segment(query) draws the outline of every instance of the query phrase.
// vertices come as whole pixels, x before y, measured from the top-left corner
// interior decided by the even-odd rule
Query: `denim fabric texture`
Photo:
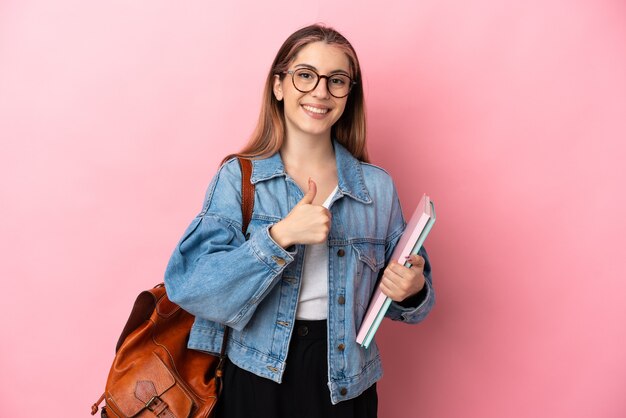
[[[232,159],[222,165],[209,186],[201,212],[191,222],[174,251],[166,269],[165,286],[171,300],[196,316],[189,342],[189,348],[216,353],[220,351],[224,325],[232,328],[227,347],[229,360],[243,369],[280,383],[286,365],[289,344],[294,325],[303,263],[304,245],[296,245],[285,250],[272,240],[268,229],[287,215],[303,196],[303,192],[285,171],[279,153],[265,159],[254,160],[251,180],[255,185],[254,211],[246,235],[241,232],[241,173],[237,159]],[[328,353],[330,397],[333,404],[356,397],[382,377],[382,367],[378,349],[374,341],[367,350],[354,341],[377,281],[406,225],[391,176],[379,167],[358,161],[338,141],[333,141],[338,173],[338,190],[331,202],[332,226],[327,240],[329,253],[328,278]],[[414,324],[425,318],[435,302],[430,265],[426,251],[419,253],[426,261],[424,272],[427,291],[418,306],[407,308],[393,302],[386,317]]]

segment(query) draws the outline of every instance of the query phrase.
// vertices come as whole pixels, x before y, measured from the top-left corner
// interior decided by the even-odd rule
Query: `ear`
[[[273,94],[274,92],[275,98],[279,101],[283,100],[282,81],[279,76],[279,75],[274,75]]]

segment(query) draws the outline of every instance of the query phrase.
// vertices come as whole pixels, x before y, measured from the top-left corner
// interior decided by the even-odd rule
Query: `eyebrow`
[[[299,68],[306,68],[319,72],[319,71],[315,66],[308,64],[303,64],[298,64],[294,67]],[[348,71],[342,69],[338,69],[330,72],[327,74],[336,74],[341,73],[350,76]]]

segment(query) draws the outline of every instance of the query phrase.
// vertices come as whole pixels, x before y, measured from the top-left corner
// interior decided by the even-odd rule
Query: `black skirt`
[[[327,347],[326,320],[320,321],[297,321],[290,344],[286,370],[281,384],[246,371],[227,361],[223,383],[223,391],[217,406],[216,418],[375,418],[377,414],[377,396],[375,384],[357,397],[332,405],[328,386]]]

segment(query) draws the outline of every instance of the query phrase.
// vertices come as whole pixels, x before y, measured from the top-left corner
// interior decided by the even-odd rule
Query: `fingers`
[[[303,204],[312,204],[317,192],[317,188],[316,184],[313,180],[309,178],[308,185],[308,190],[298,204],[300,205]]]
[[[417,293],[423,288],[425,281],[423,274],[424,259],[418,255],[413,255],[406,260],[413,264],[410,268],[404,266],[396,262],[391,262],[385,270],[380,285],[381,289],[385,295],[396,301],[401,301]]]
[[[275,242],[294,244],[316,244],[324,242],[326,240],[331,228],[332,218],[331,212],[323,206],[312,204],[317,194],[317,186],[315,182],[309,178],[308,183],[308,189],[302,198],[290,212],[286,218],[276,224],[278,228],[272,236],[276,235]]]
[[[424,258],[416,254],[410,254],[406,261],[410,263],[411,264],[411,268],[418,268],[423,270],[424,264],[425,266],[425,262]]]
[[[322,223],[315,233],[311,243],[318,244],[326,242],[329,233],[331,228],[330,216],[325,216]]]
[[[306,230],[301,235],[302,239],[308,241],[302,243],[309,244],[318,244],[326,241],[326,240],[331,228],[332,220],[331,212],[326,208],[322,206],[312,206],[308,215],[308,222]],[[309,238],[305,238],[308,234]]]

